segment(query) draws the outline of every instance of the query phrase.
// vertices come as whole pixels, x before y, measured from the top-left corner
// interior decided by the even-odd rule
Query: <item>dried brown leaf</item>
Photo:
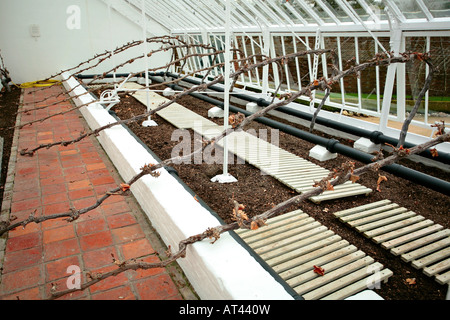
[[[351,174],[353,175],[350,176],[350,180],[352,183],[356,183],[356,180],[357,182],[360,178],[359,176]]]
[[[325,269],[324,269],[321,267],[315,265],[314,264],[313,269],[314,267],[313,272],[319,274],[317,275],[323,276],[325,273]]]
[[[432,157],[437,157],[439,156],[438,152],[435,148],[431,148],[433,149],[430,149],[430,154],[431,152]]]
[[[121,183],[120,186],[122,191],[124,192],[130,189],[130,185],[123,183]]]
[[[379,192],[381,192],[381,190],[380,186],[383,181],[387,181],[387,178],[385,176],[379,175],[377,182],[377,186],[376,190]]]

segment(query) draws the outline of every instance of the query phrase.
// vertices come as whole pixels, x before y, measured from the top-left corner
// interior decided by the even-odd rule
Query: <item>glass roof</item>
[[[288,28],[287,32],[294,31],[314,32],[319,27],[324,31],[361,31],[370,26],[376,26],[378,30],[389,30],[388,13],[403,25],[410,23],[436,23],[435,29],[447,29],[450,16],[450,1],[446,0],[304,0],[229,0],[232,9],[231,20],[231,27],[233,31],[242,31],[246,32],[259,31],[264,27],[280,32]],[[200,32],[204,31],[213,32],[223,32],[225,25],[225,13],[226,0],[115,0],[128,4],[129,9],[141,12],[143,4],[146,15],[159,23],[173,33]],[[102,0],[113,4],[114,0]]]

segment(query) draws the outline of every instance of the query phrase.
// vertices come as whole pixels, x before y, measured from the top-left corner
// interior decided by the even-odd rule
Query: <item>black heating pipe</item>
[[[395,146],[398,144],[398,139],[385,135],[379,131],[371,131],[361,128],[349,125],[329,119],[321,117],[316,117],[316,123],[334,129],[361,137],[367,138],[375,144],[386,143]],[[303,119],[308,121],[312,120],[313,116],[312,114],[287,107],[282,106],[275,109],[277,111]],[[257,103],[259,107],[266,107],[272,103],[262,98],[257,98],[249,95],[238,93],[233,93],[233,97],[251,102]],[[436,157],[431,154],[430,150],[426,150],[418,155],[441,162],[446,164],[450,164],[450,154],[442,152]],[[181,80],[196,85],[201,84],[202,81],[191,78],[185,78]],[[213,85],[208,88],[222,93],[225,90],[220,86]],[[406,148],[411,148],[416,145],[405,141],[404,146]],[[165,73],[168,76],[174,78],[179,78],[179,75],[171,73]],[[164,73],[160,73],[159,75],[163,75]]]
[[[323,146],[331,153],[338,153],[364,163],[371,163],[374,156],[348,146],[341,144],[338,140],[324,138],[283,123],[264,117],[259,117],[254,120],[259,122],[315,144]],[[395,163],[383,167],[382,170],[431,189],[446,195],[450,195],[450,182],[431,176]],[[212,98],[203,94],[193,92],[190,95],[224,109],[224,104],[222,101]],[[151,73],[149,76],[152,81],[163,82],[160,78],[167,75],[173,77],[171,73],[160,72],[158,73]],[[236,113],[239,112],[249,117],[253,113],[238,107],[230,105],[229,110]],[[175,84],[165,84],[174,90],[183,91],[185,88]],[[93,75],[77,75],[80,79],[93,78]],[[128,76],[128,73],[121,76]]]
[[[259,117],[254,120],[299,138],[324,147],[331,153],[338,153],[367,164],[372,162],[373,157],[375,156],[342,144],[338,140],[324,138],[299,129],[289,125],[264,117]],[[437,191],[446,195],[450,195],[450,182],[440,179],[394,163],[383,167],[382,170]],[[205,95],[197,93],[191,93],[190,95],[224,109],[223,102]],[[236,113],[239,112],[249,117],[253,113],[238,107],[230,105],[229,110]],[[184,88],[174,84],[168,84],[166,85],[174,90],[184,90]],[[154,81],[162,81],[154,76],[150,77]]]

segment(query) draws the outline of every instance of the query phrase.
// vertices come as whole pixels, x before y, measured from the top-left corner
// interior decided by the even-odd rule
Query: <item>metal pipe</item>
[[[260,117],[254,120],[302,139],[326,147],[331,153],[339,153],[364,163],[371,163],[374,156],[350,147],[343,145],[336,140],[324,138],[268,118]],[[392,164],[382,168],[382,170],[431,189],[446,195],[450,195],[450,183],[446,181],[397,164]],[[191,93],[190,95],[217,106],[223,108],[223,102],[205,95],[197,93]],[[157,82],[163,82],[158,77],[167,75],[172,77],[170,73],[159,72],[150,74],[150,79]],[[247,116],[253,114],[246,110],[237,107],[230,104],[230,111],[235,112],[240,112]],[[184,88],[175,84],[165,84],[175,90],[184,90]],[[377,131],[371,133],[376,141],[380,136]],[[256,100],[255,102],[259,101],[263,103],[270,103],[263,99],[258,99],[248,96],[248,97]],[[94,76],[85,75],[81,78],[93,78]],[[359,128],[355,128],[355,130],[364,130]],[[240,98],[245,95],[239,94]],[[218,88],[220,91],[224,89]]]
[[[371,163],[375,156],[342,144],[338,140],[324,138],[283,123],[264,117],[259,117],[254,120],[299,138],[324,147],[331,153],[338,153],[364,163]],[[449,196],[450,194],[450,183],[446,181],[417,171],[398,164],[392,164],[383,167],[382,170],[393,174],[397,176],[421,185]],[[193,92],[190,95],[219,107],[224,108],[223,102],[205,95]],[[229,110],[236,113],[239,112],[249,117],[253,113],[230,104]],[[168,86],[175,90],[182,90],[183,88],[175,84],[168,84]],[[150,77],[154,81],[162,81],[156,77]]]
[[[398,142],[398,139],[385,135],[379,131],[372,131],[346,124],[322,117],[317,117],[316,123],[351,134],[370,139],[374,144],[387,143],[396,146]],[[286,107],[281,106],[276,109],[277,111],[306,120],[311,121],[313,116],[312,114]],[[265,107],[272,103],[262,98],[258,98],[245,94],[235,93],[232,95],[236,98],[256,103],[260,106]],[[438,156],[433,156],[429,150],[427,150],[419,154],[421,156],[441,162],[446,164],[450,164],[450,154],[441,152],[440,151]],[[190,78],[186,78],[182,80],[194,84],[200,84],[201,81]],[[220,92],[224,92],[222,87],[213,85],[208,88]],[[405,141],[404,146],[406,148],[411,148],[416,145]],[[165,74],[173,78],[178,78],[178,74],[169,73]]]

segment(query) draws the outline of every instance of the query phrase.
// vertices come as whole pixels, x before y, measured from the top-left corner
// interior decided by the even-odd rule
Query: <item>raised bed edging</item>
[[[227,232],[213,245],[208,241],[197,242],[188,248],[186,257],[177,261],[201,299],[206,300],[218,299],[241,300],[292,300],[293,296],[266,270],[259,263],[244,247]],[[173,176],[164,169],[160,169],[161,175],[157,178],[145,176],[131,186],[131,191],[166,245],[177,250],[179,241],[204,231],[208,228],[220,225],[220,221],[198,202],[184,188]],[[144,164],[157,163],[156,159],[122,126],[115,126],[101,132],[97,138],[125,182],[138,173]],[[94,102],[94,99],[81,85],[70,92],[76,105],[87,104],[79,109],[92,130],[102,126],[116,121],[103,107]],[[68,73],[63,73],[62,78],[64,87],[69,91],[80,83]]]

